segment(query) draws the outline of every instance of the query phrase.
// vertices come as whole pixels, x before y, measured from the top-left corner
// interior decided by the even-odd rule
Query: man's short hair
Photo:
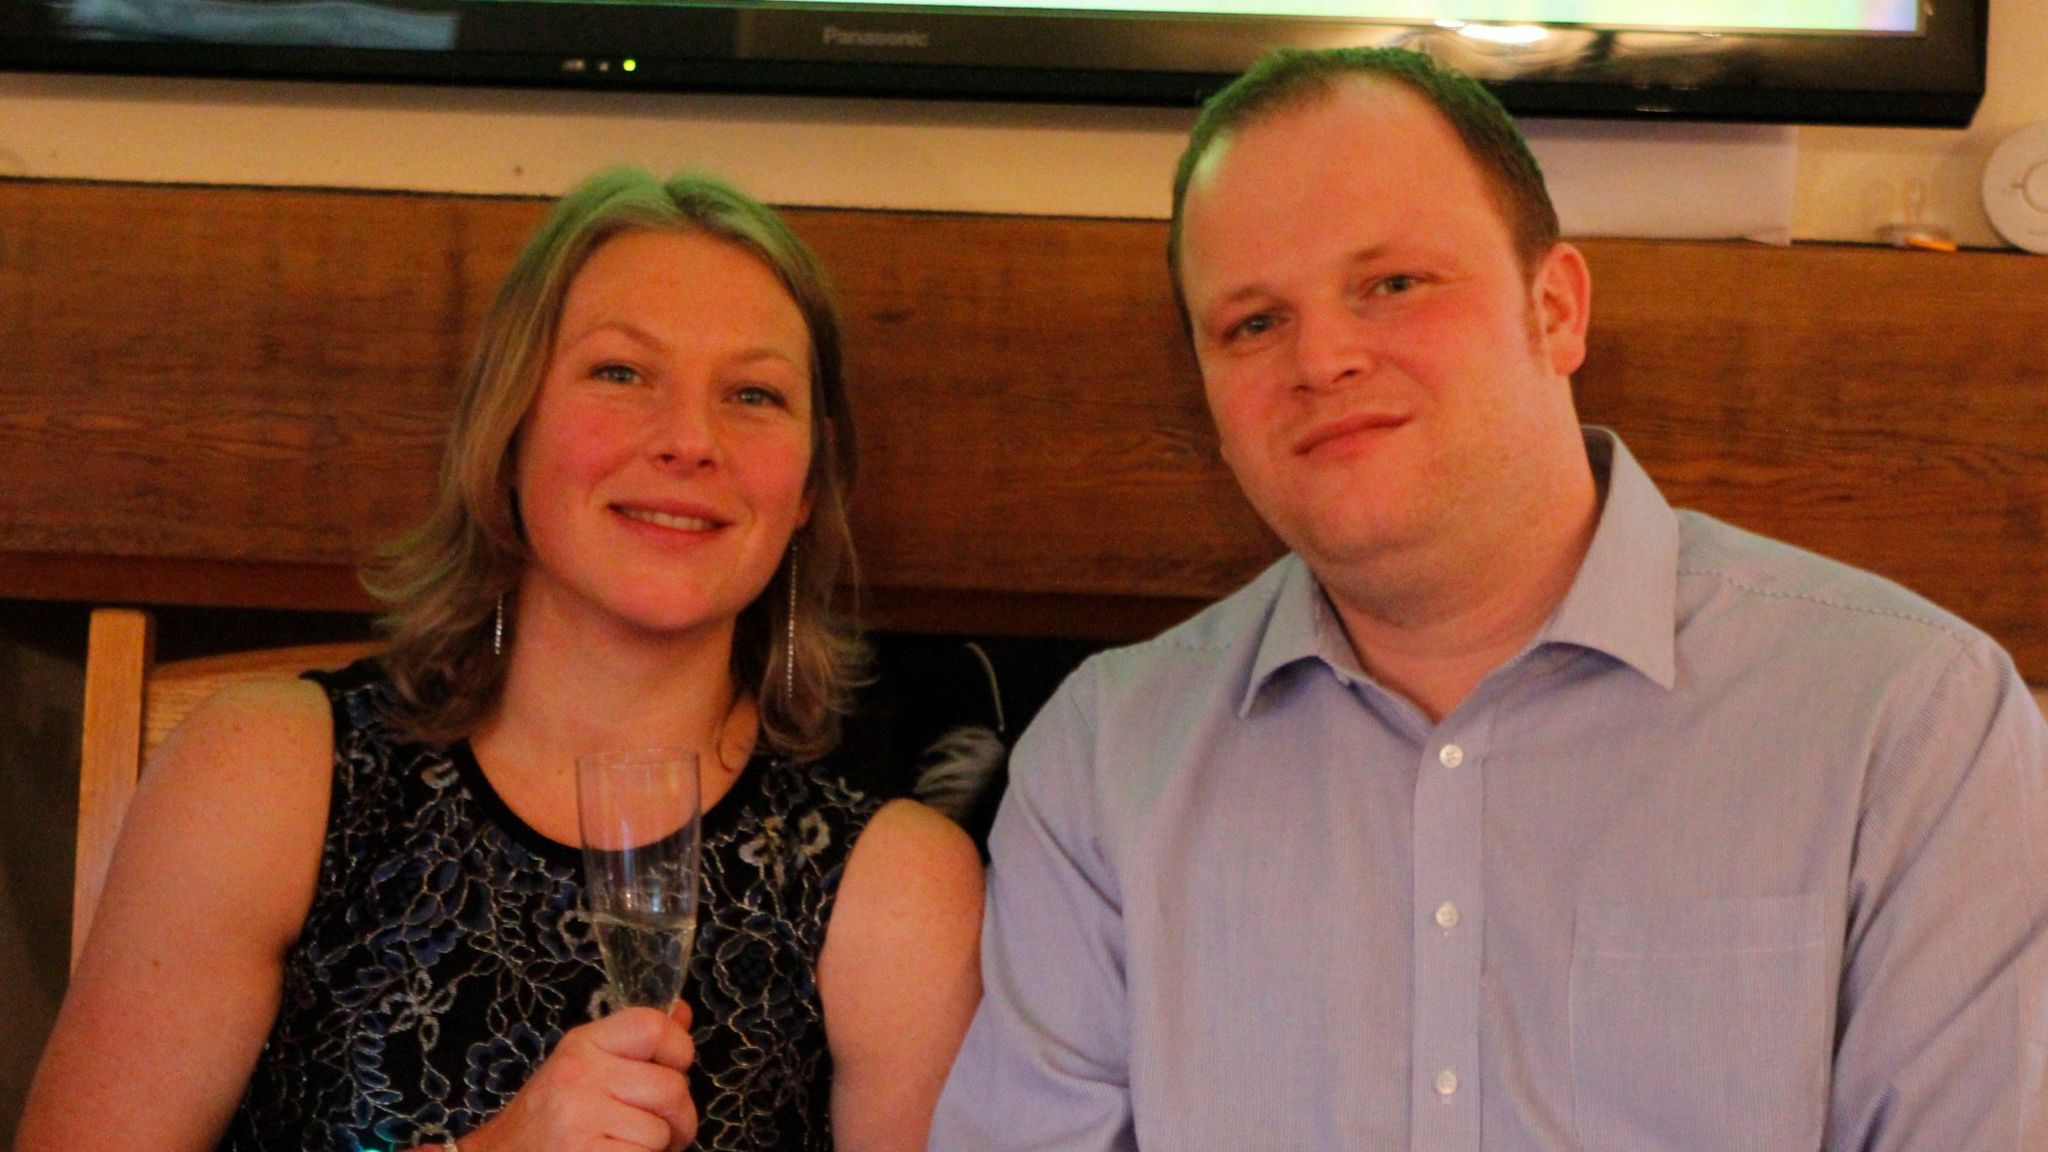
[[[1475,80],[1416,51],[1396,48],[1353,47],[1317,50],[1283,48],[1270,51],[1241,76],[1205,102],[1175,173],[1168,250],[1169,267],[1184,323],[1189,319],[1181,283],[1181,244],[1186,195],[1198,164],[1220,141],[1257,122],[1325,96],[1341,82],[1354,77],[1381,78],[1404,85],[1434,106],[1456,131],[1494,198],[1526,275],[1559,240],[1558,220],[1537,163],[1511,117],[1492,93]]]

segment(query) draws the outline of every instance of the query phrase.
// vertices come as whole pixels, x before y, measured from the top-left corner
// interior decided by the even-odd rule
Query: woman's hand
[[[568,1031],[529,1081],[499,1114],[459,1140],[462,1152],[580,1152],[587,1150],[680,1152],[694,1139],[698,1120],[685,1073],[694,1058],[688,1006],[678,1003],[669,1015],[652,1008],[629,1008]]]

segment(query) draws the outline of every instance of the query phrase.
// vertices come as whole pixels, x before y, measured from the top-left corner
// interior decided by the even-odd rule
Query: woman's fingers
[[[602,1110],[593,1120],[596,1129],[607,1139],[650,1152],[664,1152],[673,1147],[673,1123],[663,1115],[637,1106],[616,1102]]]
[[[686,1073],[695,1053],[688,1032],[669,1012],[635,1007],[570,1030],[507,1108],[463,1140],[467,1152],[549,1152],[617,1147],[660,1152],[679,1152],[695,1139],[698,1120]]]
[[[609,1076],[608,1089],[614,1100],[637,1111],[642,1116],[666,1125],[666,1130],[652,1148],[680,1148],[694,1139],[697,1117],[686,1074],[658,1063],[623,1063]]]
[[[686,1026],[680,1025],[669,1019],[648,1059],[655,1065],[662,1066],[680,1073],[688,1070],[695,1061],[694,1041]]]
[[[698,1120],[685,1072],[694,1060],[694,1045],[686,1026],[690,1014],[686,1005],[677,1004],[668,1014],[649,1008],[630,1008],[587,1026],[594,1044],[620,1063],[607,1069],[606,1089],[614,1099],[667,1126],[667,1139],[648,1146],[678,1152],[694,1141]]]
[[[694,1103],[686,1089],[680,1099],[659,1113],[669,1132],[669,1140],[666,1146],[666,1152],[681,1152],[695,1140],[698,1124],[698,1117]]]
[[[606,1088],[612,1098],[622,1103],[648,1112],[660,1113],[690,1099],[686,1074],[659,1064],[635,1062],[623,1062],[607,1076]]]
[[[694,1046],[687,1028],[689,1009],[679,1003],[678,1010],[665,1013],[653,1008],[639,1007],[625,1009],[573,1031],[570,1036],[586,1032],[589,1041],[605,1052],[628,1060],[649,1061],[680,1071],[686,1070],[694,1060]]]

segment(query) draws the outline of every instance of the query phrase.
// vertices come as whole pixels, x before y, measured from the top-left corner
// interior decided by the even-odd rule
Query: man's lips
[[[1326,445],[1361,433],[1388,430],[1400,427],[1408,422],[1408,417],[1389,413],[1361,413],[1330,420],[1314,426],[1295,441],[1292,451],[1296,455],[1307,455]]]

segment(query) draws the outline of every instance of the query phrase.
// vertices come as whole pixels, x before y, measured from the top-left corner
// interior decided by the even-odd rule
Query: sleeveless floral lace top
[[[528,1080],[565,1031],[608,1010],[597,945],[579,906],[580,852],[539,835],[511,812],[486,781],[466,743],[443,749],[404,741],[385,722],[392,688],[373,662],[332,675],[310,674],[332,697],[336,737],[331,807],[315,897],[301,935],[286,958],[279,1014],[221,1148],[241,1152],[396,1150],[465,1134],[499,1111]],[[695,1147],[703,1151],[830,1148],[829,1065],[815,970],[849,848],[880,802],[846,786],[828,766],[759,756],[703,821],[701,917],[685,996],[693,1008],[696,1062],[688,1074],[701,1122]]]

